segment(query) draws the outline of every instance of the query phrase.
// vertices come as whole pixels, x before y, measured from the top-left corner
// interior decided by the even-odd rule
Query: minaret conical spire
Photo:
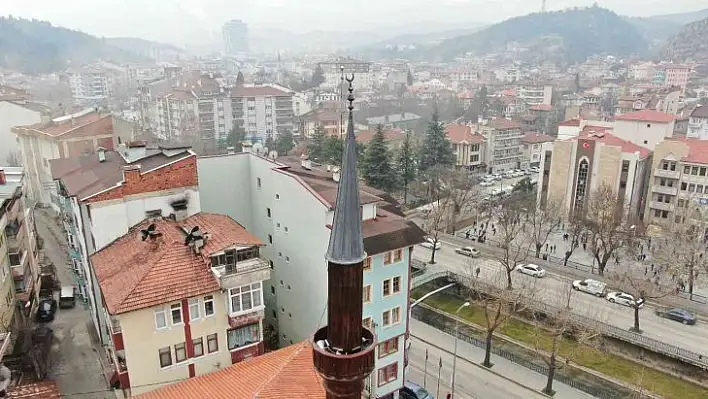
[[[357,171],[357,150],[354,132],[353,105],[354,98],[353,93],[352,78],[345,78],[349,84],[348,106],[349,110],[347,132],[345,138],[340,179],[337,194],[332,227],[326,258],[331,263],[346,265],[361,262],[365,257],[362,232],[362,212],[360,204]]]

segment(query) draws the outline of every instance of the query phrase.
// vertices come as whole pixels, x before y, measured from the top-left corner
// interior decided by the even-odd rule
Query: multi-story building
[[[97,66],[84,66],[69,71],[69,81],[74,101],[83,105],[105,105],[113,94],[114,84],[114,80],[111,74],[106,72]]]
[[[518,121],[502,118],[498,118],[483,122],[477,125],[477,131],[485,137],[486,145],[486,156],[488,173],[497,173],[513,169],[518,169],[522,167],[523,149],[523,144],[521,140],[524,135],[522,131],[522,124]]]
[[[236,54],[248,52],[249,46],[248,29],[248,25],[241,20],[232,20],[225,23],[222,28],[222,34],[225,46],[226,54]]]
[[[633,217],[641,215],[645,203],[646,183],[649,173],[651,152],[643,147],[614,135],[607,129],[588,125],[578,136],[567,140],[543,143],[541,149],[538,199],[540,203],[551,201],[561,207],[567,214],[578,209],[583,209],[587,199],[602,185],[606,185],[616,192],[618,200],[626,209],[627,214]]]
[[[325,80],[321,87],[333,89],[341,87],[342,81],[342,72],[347,78],[354,74],[354,79],[353,83],[355,90],[367,91],[371,89],[373,85],[373,77],[372,64],[369,62],[357,60],[349,58],[341,58],[323,62],[318,64],[324,72]]]
[[[540,167],[541,155],[542,144],[554,141],[554,138],[546,134],[535,132],[527,132],[521,139],[523,146],[523,155],[522,168],[525,169],[532,166]]]
[[[303,115],[300,119],[300,132],[305,138],[309,138],[313,136],[317,128],[322,128],[328,136],[337,135],[341,135],[347,130],[348,121],[341,112],[327,109],[313,109],[313,110]]]
[[[315,330],[325,324],[323,303],[327,303],[326,264],[323,258],[329,240],[340,171],[316,165],[312,161],[292,158],[265,159],[249,152],[229,155],[199,158],[198,165],[202,210],[228,214],[266,243],[260,254],[269,261],[273,269],[272,279],[264,285],[266,306],[271,310],[266,315],[266,321],[277,329],[279,345],[287,345],[309,338]],[[414,245],[423,241],[424,232],[413,223],[405,220],[388,194],[363,186],[360,192],[362,224],[366,254],[364,280],[364,323],[376,329],[378,341],[386,344],[377,348],[376,368],[397,366],[395,376],[387,375],[388,381],[378,381],[375,372],[369,384],[370,390],[381,397],[401,388],[407,326],[410,276],[409,262]],[[239,184],[225,184],[222,176],[229,174]]]
[[[397,151],[403,144],[405,140],[407,134],[404,130],[400,129],[384,129],[384,139],[386,144],[390,151]],[[373,138],[376,133],[376,130],[366,130],[364,131],[359,131],[356,135],[356,142],[364,145],[368,145]]]
[[[462,167],[471,170],[485,167],[486,163],[485,157],[486,153],[485,146],[485,139],[483,135],[474,132],[471,126],[459,124],[449,124],[446,129],[447,136],[451,143],[453,148],[453,152],[456,158],[455,166]]]
[[[406,112],[403,112],[398,114],[387,115],[376,117],[371,117],[366,119],[369,128],[373,128],[379,125],[389,128],[409,129],[413,129],[420,123],[421,117],[415,114]]]
[[[517,96],[521,99],[528,105],[538,105],[540,104],[551,105],[553,86],[549,85],[524,85],[518,87],[516,90]]]
[[[6,86],[0,86],[0,164],[18,166],[22,162],[21,153],[21,149],[16,136],[11,129],[15,126],[38,124],[44,119],[49,119],[49,109],[42,105],[30,101],[29,96],[22,90],[9,88]]]
[[[180,146],[147,147],[144,142],[119,144],[118,151],[108,151],[101,149],[93,154],[51,161],[51,170],[59,200],[61,214],[69,245],[68,251],[71,259],[77,286],[83,299],[89,304],[93,323],[102,342],[108,342],[106,330],[107,322],[100,310],[101,297],[95,273],[89,260],[89,256],[127,233],[134,226],[148,217],[168,216],[172,214],[190,216],[200,211],[196,164],[196,155],[187,148]]]
[[[240,87],[232,89],[230,94],[231,102],[232,118],[235,124],[239,124],[245,132],[247,137],[253,142],[258,141],[265,141],[269,135],[275,139],[280,134],[287,132],[293,133],[295,130],[294,123],[293,96],[292,92],[280,90],[276,88],[267,86],[256,86],[254,87]]]
[[[669,87],[680,87],[681,89],[685,89],[690,75],[691,67],[685,65],[675,64],[667,64],[660,67],[665,70],[665,79],[662,86]]]
[[[101,308],[109,321],[110,340],[108,352],[115,369],[112,380],[130,396],[156,389],[162,385],[216,371],[222,367],[264,353],[262,318],[266,310],[263,299],[263,281],[269,280],[271,271],[268,262],[260,257],[259,252],[262,242],[228,216],[200,213],[185,219],[164,217],[148,218],[108,245],[91,256],[101,294]]]
[[[40,274],[37,258],[38,250],[32,209],[25,209],[23,194],[24,189],[22,168],[16,167],[0,167],[0,333],[6,333],[18,325],[20,318],[14,317],[19,308],[24,312],[23,316],[30,316],[34,311],[38,303]]]
[[[687,134],[686,136],[689,138],[697,138],[703,140],[708,140],[708,106],[704,106],[698,105],[691,113],[689,118]]]
[[[674,138],[663,141],[656,146],[653,156],[650,183],[648,191],[644,221],[648,223],[664,224],[669,223],[681,223],[686,222],[686,216],[693,218],[687,222],[699,221],[703,223],[708,219],[708,213],[705,206],[708,202],[708,141],[692,138],[679,139]],[[689,208],[694,207],[691,211],[679,212],[679,208]]]
[[[80,112],[31,125],[13,127],[11,131],[17,135],[21,150],[27,188],[26,195],[31,202],[46,205],[52,205],[58,212],[59,208],[57,201],[55,186],[52,177],[49,161],[55,159],[62,159],[79,156],[88,153],[94,153],[96,149],[100,147],[110,150],[115,148],[113,127],[111,115],[97,112],[93,107]]]
[[[644,147],[652,151],[657,144],[667,138],[672,137],[674,129],[675,115],[665,113],[653,110],[646,109],[616,116],[614,119],[613,134],[618,137]]]

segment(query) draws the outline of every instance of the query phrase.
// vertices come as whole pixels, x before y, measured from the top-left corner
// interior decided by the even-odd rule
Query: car
[[[492,175],[494,179],[494,180],[498,181],[502,179],[503,177],[502,175],[497,173],[498,174],[494,174]]]
[[[435,248],[437,250],[441,249],[441,245],[442,246],[440,242],[435,242],[435,239],[431,237],[426,237],[424,242],[420,244],[422,247],[426,248],[431,249]]]
[[[470,257],[479,257],[481,252],[477,249],[473,247],[469,246],[465,247],[462,247],[455,250],[456,253],[459,254]]]
[[[54,320],[57,307],[57,300],[49,298],[40,299],[37,311],[36,316],[37,321],[44,322],[48,322]]]
[[[606,284],[603,282],[591,279],[587,279],[583,280],[576,280],[572,282],[572,286],[575,290],[584,292],[600,297],[604,297],[606,290]]]
[[[488,187],[493,185],[496,184],[492,181],[485,180],[480,183],[480,186],[484,187]]]
[[[403,388],[400,389],[399,394],[400,399],[435,399],[434,396],[422,387],[416,384],[409,381],[405,381]]]
[[[546,274],[546,271],[541,267],[535,264],[517,265],[516,269],[518,272],[539,278],[543,278]]]
[[[670,308],[672,309],[656,310],[656,314],[661,317],[680,322],[684,324],[691,325],[696,324],[697,318],[694,314],[684,309],[678,308]]]
[[[638,308],[642,308],[644,304],[644,298],[639,298],[635,303],[635,298],[631,295],[627,293],[623,292],[611,292],[607,294],[606,298],[609,302],[614,303],[620,304],[625,306],[634,307],[636,302]]]

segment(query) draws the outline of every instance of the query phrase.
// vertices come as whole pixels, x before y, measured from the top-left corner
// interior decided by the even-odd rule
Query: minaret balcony
[[[323,379],[326,390],[337,397],[344,396],[353,391],[362,391],[365,378],[375,369],[375,337],[372,331],[362,326],[362,345],[349,353],[338,353],[328,347],[327,338],[327,326],[321,328],[315,333],[313,341],[313,359],[315,368]]]

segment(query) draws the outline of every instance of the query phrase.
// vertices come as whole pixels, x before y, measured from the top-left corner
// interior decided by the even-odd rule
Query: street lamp
[[[455,328],[455,337],[454,346],[452,375],[451,390],[452,397],[454,398],[455,386],[456,365],[457,355],[457,347],[459,335],[459,314],[462,309],[471,305],[469,302],[465,302],[456,310],[455,315],[456,316],[455,321],[456,321]]]

